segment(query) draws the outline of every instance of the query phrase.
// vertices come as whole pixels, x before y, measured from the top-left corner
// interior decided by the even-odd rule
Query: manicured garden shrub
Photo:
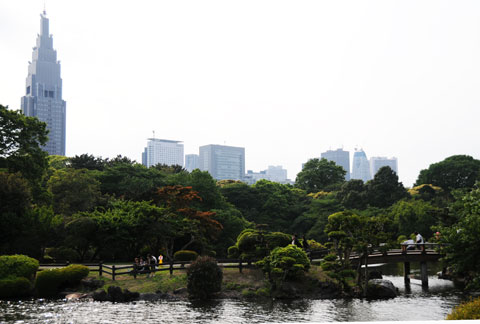
[[[451,313],[447,315],[447,320],[476,320],[480,319],[480,298],[479,298],[468,301],[470,302],[463,303],[453,309]]]
[[[239,257],[243,259],[258,259],[267,256],[275,247],[284,247],[291,243],[291,237],[285,233],[277,232],[263,232],[251,229],[246,229],[238,236],[236,245],[239,251]]]
[[[55,296],[59,292],[61,288],[78,285],[82,279],[88,276],[89,271],[88,267],[81,265],[71,265],[65,268],[57,269],[53,269],[40,271],[37,276],[35,287],[38,295],[42,297],[51,297]]]
[[[65,281],[64,273],[59,269],[49,269],[47,270],[43,270],[37,273],[35,288],[39,297],[53,297],[58,293],[61,286]]]
[[[0,257],[0,278],[15,277],[23,277],[29,279],[33,279],[40,263],[37,260],[24,255],[4,255]]]
[[[217,292],[221,290],[222,281],[223,277],[223,273],[221,269],[214,258],[203,256],[196,259],[187,269],[187,289],[190,297],[197,299],[207,299]]]
[[[174,260],[179,261],[193,261],[198,258],[198,253],[194,251],[188,250],[180,250],[174,253]]]
[[[32,288],[32,284],[27,278],[23,277],[10,277],[6,278],[0,279],[0,298],[4,298],[23,297],[30,295]]]
[[[76,264],[72,265],[70,265],[60,270],[63,272],[63,273],[65,281],[64,284],[68,286],[72,286],[80,283],[80,281],[84,278],[88,276],[89,272],[89,268],[85,266]]]
[[[257,266],[261,267],[264,272],[269,274],[270,278],[275,281],[279,280],[281,281],[299,279],[304,273],[309,271],[310,266],[310,262],[304,250],[293,245],[289,245],[285,247],[278,247],[273,250],[270,255],[257,263]]]

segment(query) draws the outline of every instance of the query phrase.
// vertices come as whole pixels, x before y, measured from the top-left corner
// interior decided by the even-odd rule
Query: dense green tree
[[[217,186],[216,181],[207,171],[201,171],[198,169],[192,171],[189,178],[188,185],[192,187],[192,189],[196,191],[201,198],[201,203],[197,207],[203,210],[219,209],[225,207],[225,201],[224,197],[220,194],[220,188]]]
[[[46,144],[48,131],[46,128],[46,124],[33,117],[26,117],[19,111],[10,110],[6,107],[0,105],[0,169],[5,168],[11,173],[21,172],[23,177],[29,181],[32,185],[39,184],[48,165],[47,156],[48,154],[42,150],[42,146]],[[33,189],[38,190],[38,188]]]
[[[337,194],[337,197],[346,209],[362,209],[366,208],[367,204],[368,204],[366,188],[362,180],[358,179],[353,179],[349,181],[344,183],[341,187]]]
[[[91,210],[98,205],[102,198],[100,190],[100,182],[88,170],[84,169],[79,170],[70,168],[56,170],[50,178],[48,182],[48,188],[53,196],[53,206],[56,213],[60,214],[69,215],[78,212]]]
[[[223,229],[215,243],[213,245],[217,257],[227,257],[227,249],[236,243],[236,239],[241,232],[245,229],[252,226],[251,223],[246,220],[239,211],[232,206],[222,209],[215,209],[211,210],[216,214],[211,217],[220,223],[223,227]]]
[[[460,216],[459,222],[451,226],[442,227],[440,226],[436,228],[441,233],[440,238],[440,243],[448,243],[443,247],[445,255],[444,260],[457,276],[465,277],[467,287],[479,290],[480,286],[480,250],[478,247],[480,244],[480,189],[476,188],[462,197],[463,208],[459,210]]]
[[[258,198],[255,188],[246,184],[242,182],[231,182],[233,183],[223,184],[220,188],[220,193],[224,196],[227,201],[235,206],[242,214],[248,221],[256,221],[258,217],[259,212],[261,208],[261,202]]]
[[[371,206],[383,208],[390,206],[398,200],[408,197],[408,194],[402,183],[398,181],[398,175],[390,167],[386,166],[379,169],[374,178],[374,179],[366,183],[368,200]]]
[[[101,184],[101,189],[102,193],[125,199],[140,201],[144,200],[147,201],[154,199],[157,189],[162,186],[165,185],[166,175],[160,171],[154,168],[147,168],[141,164],[117,163],[118,164],[109,165],[105,167],[104,171],[98,174],[98,179]]]
[[[334,161],[329,161],[323,158],[321,159],[314,158],[309,160],[304,166],[301,172],[298,172],[295,185],[309,193],[322,191],[327,189],[333,185],[340,184],[344,182],[346,171],[340,166],[336,165]]]
[[[438,186],[449,192],[454,189],[467,188],[472,188],[477,180],[480,180],[480,160],[477,160],[470,156],[464,155],[455,155],[449,157],[442,161],[437,163],[431,164],[428,169],[421,170],[415,185],[417,186],[423,184],[431,184],[435,186]]]
[[[70,158],[70,166],[75,169],[81,169],[96,170],[101,171],[104,169],[106,161],[100,157],[96,157],[90,154],[83,154],[79,155],[75,155],[74,157]]]
[[[310,219],[314,222],[312,227],[306,232],[295,227],[295,232],[300,233],[306,233],[308,238],[312,238],[319,242],[323,243],[327,241],[328,239],[327,233],[325,231],[325,227],[327,224],[329,215],[343,210],[342,206],[334,193],[324,193],[326,194],[319,195],[311,201],[308,211],[301,216]],[[297,221],[297,219],[295,219],[294,226]]]
[[[427,239],[432,236],[433,232],[431,228],[440,223],[441,210],[430,203],[422,200],[402,200],[392,205],[390,215],[398,227],[398,234],[409,236],[416,231],[420,233]]]

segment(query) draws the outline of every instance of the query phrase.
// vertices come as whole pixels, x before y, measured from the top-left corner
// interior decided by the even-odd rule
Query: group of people
[[[159,255],[158,259],[154,256],[150,254],[148,254],[146,258],[141,257],[136,257],[134,260],[134,270],[137,272],[146,272],[147,274],[147,278],[148,278],[155,275],[155,269],[162,264],[163,264],[163,255]]]
[[[424,249],[424,243],[425,243],[424,239],[422,235],[416,231],[414,232],[415,238],[415,240],[411,239],[404,241],[403,244],[403,246],[407,247],[404,249],[409,250],[413,250],[416,248],[420,250]],[[439,234],[441,233],[437,232],[437,236],[439,236]]]
[[[307,253],[308,252],[310,251],[310,247],[306,238],[304,234],[302,238],[303,242],[303,243],[299,241],[296,234],[295,233],[292,237],[292,242],[291,244],[304,249]]]

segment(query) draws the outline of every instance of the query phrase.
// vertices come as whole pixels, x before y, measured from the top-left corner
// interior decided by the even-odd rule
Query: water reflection
[[[62,300],[50,300],[0,301],[0,323],[150,323],[179,323],[183,324],[198,323],[243,323],[288,322],[376,321],[413,320],[442,320],[464,297],[461,292],[455,289],[450,281],[440,280],[433,276],[429,276],[429,289],[423,289],[419,280],[412,279],[409,285],[405,285],[403,275],[385,275],[386,280],[391,280],[399,290],[399,297],[389,300],[368,300],[354,299],[277,301],[215,300],[206,302],[172,301],[146,302],[137,302],[122,304],[89,301],[69,302]]]

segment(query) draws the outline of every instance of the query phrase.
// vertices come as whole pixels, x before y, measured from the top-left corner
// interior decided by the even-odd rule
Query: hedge
[[[80,283],[81,279],[86,278],[84,277],[88,276],[89,271],[88,267],[81,265],[71,265],[65,268],[57,269],[43,270],[37,274],[37,277],[35,287],[38,295],[42,297],[52,297],[56,295],[61,288],[74,286]]]
[[[0,298],[4,298],[23,297],[30,295],[32,288],[32,284],[27,278],[23,277],[11,277],[7,278],[0,279]]]
[[[198,253],[194,251],[188,250],[180,250],[174,253],[174,260],[179,261],[193,261],[197,259],[198,255]]]
[[[13,277],[23,277],[29,279],[33,279],[37,270],[39,266],[39,262],[37,260],[24,255],[2,255],[0,258],[0,279],[4,278]]]

